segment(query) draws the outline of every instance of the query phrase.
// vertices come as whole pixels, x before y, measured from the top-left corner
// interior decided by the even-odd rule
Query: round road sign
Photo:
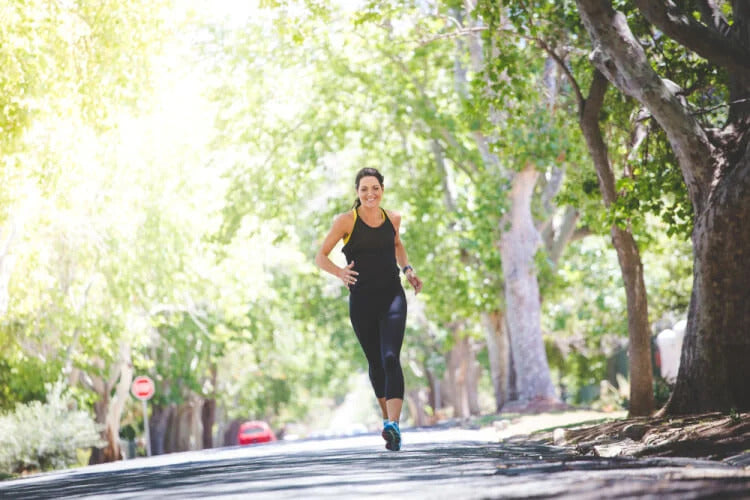
[[[139,399],[144,401],[149,399],[153,396],[154,392],[154,383],[150,377],[146,376],[137,376],[133,381],[131,387],[131,391],[134,396]]]

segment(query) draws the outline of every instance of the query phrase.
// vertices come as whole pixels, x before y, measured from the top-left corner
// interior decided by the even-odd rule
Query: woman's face
[[[377,208],[379,205],[382,198],[383,188],[376,177],[372,176],[365,176],[360,179],[357,194],[362,205],[368,208]]]

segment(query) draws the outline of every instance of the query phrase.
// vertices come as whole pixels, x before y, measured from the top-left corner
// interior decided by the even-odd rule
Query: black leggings
[[[395,290],[369,291],[357,290],[350,293],[350,317],[352,325],[369,364],[369,377],[377,398],[404,399],[404,380],[400,360],[400,352],[404,336],[407,308],[404,291],[400,284]]]

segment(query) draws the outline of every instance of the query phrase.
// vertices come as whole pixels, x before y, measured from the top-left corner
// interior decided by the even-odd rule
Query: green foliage
[[[742,417],[740,413],[735,407],[731,407],[729,411],[729,415],[731,420],[733,424],[737,424],[741,422],[742,421]]]
[[[592,389],[598,393],[598,386],[601,381],[606,379],[607,371],[606,356],[600,350],[573,344],[567,346],[563,349],[549,337],[545,337],[545,347],[548,360],[551,371],[557,375],[558,383],[564,390],[566,400],[574,404],[589,403],[595,394],[590,392]]]
[[[666,318],[684,316],[688,308],[691,294],[693,274],[693,268],[692,245],[690,239],[679,234],[668,239],[663,237],[650,240],[642,257],[644,268],[644,276],[649,297],[649,314],[651,318]],[[649,223],[655,234],[668,232],[671,227],[662,222],[649,219]]]
[[[18,403],[26,403],[44,400],[46,393],[45,385],[54,381],[59,376],[60,368],[59,362],[51,361],[44,361],[38,358],[29,358],[11,359],[7,351],[4,357],[0,359],[0,411],[12,409]]]
[[[668,383],[666,380],[659,376],[655,376],[653,384],[654,386],[654,393],[655,407],[660,408],[664,406],[668,401],[670,396],[673,389],[673,385]]]
[[[605,239],[590,237],[584,240],[571,243],[564,255],[543,302],[543,325],[547,331],[575,333],[584,333],[587,338],[598,339],[609,333],[619,336],[627,336],[626,302],[616,255]]]
[[[65,468],[77,463],[77,449],[101,446],[99,433],[93,420],[87,412],[75,409],[74,401],[62,382],[46,386],[46,402],[34,401],[27,404],[18,404],[14,411],[0,415],[0,472],[16,474],[21,472]]]
[[[0,78],[0,150],[11,151],[11,146],[40,114],[55,112],[64,114],[79,111],[96,125],[103,125],[111,104],[137,103],[139,90],[148,79],[151,62],[148,50],[153,48],[160,26],[160,19],[153,14],[162,6],[163,2],[122,2],[118,0],[99,2],[52,3],[39,0],[11,0],[0,7],[0,64],[4,69]]]
[[[630,163],[632,176],[618,175],[619,202],[605,212],[596,179],[575,122],[575,103],[569,81],[561,80],[561,96],[552,110],[545,103],[541,41],[554,48],[572,47],[567,63],[575,76],[585,82],[590,74],[574,2],[480,2],[479,11],[469,15],[462,2],[369,2],[357,11],[320,2],[267,1],[244,18],[225,19],[217,12],[172,5],[110,1],[103,3],[11,2],[0,10],[11,21],[0,26],[0,114],[3,191],[0,195],[0,222],[15,221],[23,229],[14,243],[8,314],[0,320],[0,406],[42,398],[43,386],[62,371],[81,370],[88,377],[107,377],[122,345],[131,345],[134,366],[156,379],[158,404],[180,404],[193,397],[216,398],[230,418],[263,417],[279,423],[301,418],[322,397],[341,398],[351,376],[366,366],[348,320],[345,289],[311,265],[313,257],[335,214],[347,210],[354,198],[353,176],[361,166],[376,166],[386,175],[385,207],[403,214],[402,238],[426,287],[415,303],[423,314],[409,322],[404,358],[409,384],[425,384],[425,369],[441,375],[452,322],[462,321],[470,334],[477,334],[479,313],[501,309],[502,269],[497,245],[512,172],[534,162],[543,180],[554,166],[566,169],[565,188],[555,203],[576,206],[581,226],[605,236],[612,223],[630,224],[649,252],[644,256],[653,316],[684,309],[690,286],[690,257],[683,240],[692,217],[675,163],[661,133],[653,126],[647,143]],[[542,284],[545,331],[576,349],[553,362],[573,388],[588,385],[602,375],[607,339],[626,332],[624,301],[616,261],[605,240],[574,243],[555,268],[542,251],[535,256]],[[601,120],[616,165],[625,165],[634,102],[613,91],[608,92]],[[665,54],[659,63],[670,76],[698,89],[722,77],[663,42],[641,25],[639,35]],[[473,64],[466,37],[455,33],[482,19],[488,26],[482,33],[487,72]],[[708,91],[685,96],[697,112],[717,103]],[[498,161],[486,158],[476,141],[481,133]],[[552,216],[537,198],[533,212],[539,220]],[[704,113],[706,121],[720,119],[721,109]]]
[[[676,236],[682,238],[689,238],[693,224],[693,213],[683,178],[675,157],[662,131],[657,130],[649,136],[641,154],[641,158],[633,162],[634,178],[625,186],[621,184],[621,196],[617,203],[627,209],[627,213],[650,213],[656,215],[667,225],[666,230],[667,236]]]

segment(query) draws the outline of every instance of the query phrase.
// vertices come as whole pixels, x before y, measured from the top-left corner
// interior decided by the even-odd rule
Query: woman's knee
[[[389,352],[385,354],[383,359],[386,372],[389,372],[396,369],[400,369],[400,363],[399,358],[397,354],[393,352]]]

